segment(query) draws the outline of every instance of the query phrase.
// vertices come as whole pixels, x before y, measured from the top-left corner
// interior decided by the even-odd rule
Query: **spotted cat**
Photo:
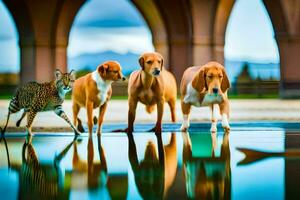
[[[4,128],[5,129],[1,129],[2,134],[4,134],[9,120],[10,115],[19,111],[24,108],[24,111],[20,119],[17,121],[16,126],[19,126],[22,120],[27,113],[27,121],[26,130],[29,135],[33,134],[31,130],[33,120],[38,112],[48,111],[53,110],[57,115],[65,120],[72,128],[76,134],[81,134],[74,126],[70,121],[65,113],[62,108],[62,104],[65,98],[65,94],[71,90],[73,86],[75,79],[75,73],[73,70],[69,73],[63,73],[58,69],[56,69],[55,74],[55,80],[53,81],[44,83],[30,82],[18,88],[15,95],[10,102],[8,110],[8,115],[6,124]]]

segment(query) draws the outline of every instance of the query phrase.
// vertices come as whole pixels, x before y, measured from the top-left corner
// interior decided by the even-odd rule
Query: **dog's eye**
[[[211,79],[214,77],[211,75],[209,75],[208,78]]]
[[[220,74],[219,78],[223,78],[222,74],[221,76]]]
[[[150,60],[145,63],[149,64],[152,64],[153,62]]]

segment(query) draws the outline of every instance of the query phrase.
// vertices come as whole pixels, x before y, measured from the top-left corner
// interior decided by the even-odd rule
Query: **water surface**
[[[228,135],[221,132],[214,134],[200,130],[187,133],[173,132],[165,132],[160,136],[153,133],[134,133],[133,135],[105,133],[100,136],[89,137],[85,135],[75,138],[70,134],[52,134],[37,133],[34,137],[29,138],[22,134],[12,133],[1,139],[0,148],[0,185],[1,199],[160,199],[295,199],[299,198],[300,162],[298,155],[284,155],[275,153],[293,150],[297,152],[300,147],[300,137],[297,126],[292,123],[293,130],[278,127],[272,128],[268,125],[263,128],[242,126],[233,130]],[[246,148],[254,150],[254,156],[247,157],[236,148]],[[262,154],[255,151],[262,151],[276,154]]]

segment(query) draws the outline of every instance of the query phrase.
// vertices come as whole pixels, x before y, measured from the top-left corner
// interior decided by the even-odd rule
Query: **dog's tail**
[[[153,112],[154,111],[156,106],[154,105],[147,105],[146,108],[146,110],[149,114]]]

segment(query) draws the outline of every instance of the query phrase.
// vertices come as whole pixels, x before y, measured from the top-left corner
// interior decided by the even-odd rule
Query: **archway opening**
[[[105,1],[101,0],[93,0],[85,3],[79,11],[75,18],[70,32],[68,50],[67,48],[68,60],[68,68],[76,70],[81,75],[91,71],[94,71],[98,65],[107,60],[116,60],[122,65],[124,74],[128,75],[133,71],[139,68],[138,59],[141,53],[147,51],[153,51],[152,36],[149,28],[137,8],[130,2],[126,0]]]
[[[233,95],[251,96],[258,97],[267,96],[278,97],[280,74],[279,53],[277,44],[274,35],[274,30],[270,18],[262,0],[255,0],[251,1],[245,0],[237,0],[235,3],[230,16],[226,30],[225,37],[225,64],[232,83],[232,91]]]
[[[0,0],[0,58],[0,95],[3,99],[12,95],[16,87],[19,83],[20,77],[19,78],[20,68],[20,50],[18,42],[19,40],[19,35],[13,18],[9,11],[3,2]]]

